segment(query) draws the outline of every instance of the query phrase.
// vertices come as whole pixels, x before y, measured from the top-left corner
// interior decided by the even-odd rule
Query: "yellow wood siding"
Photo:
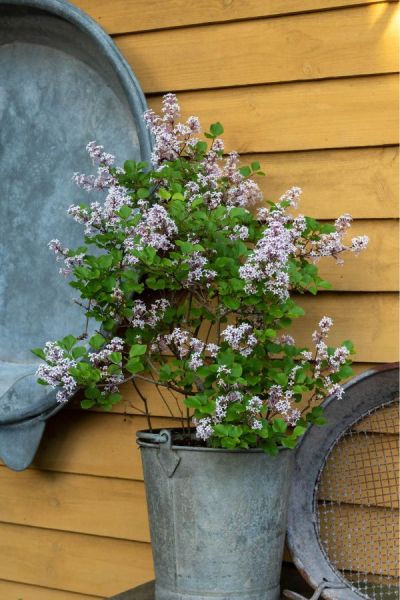
[[[382,5],[361,6],[335,12],[335,27],[332,27],[332,12],[324,12],[204,26],[196,28],[194,37],[192,28],[183,28],[172,31],[166,30],[149,33],[117,36],[115,40],[120,49],[135,68],[142,85],[148,94],[172,89],[176,91],[183,90],[215,88],[360,75],[364,74],[387,73],[396,71],[397,24],[395,19],[396,5],[392,4],[385,8],[385,18],[382,18]],[[360,45],[365,51],[360,52]]]
[[[259,161],[267,175],[260,182],[266,197],[274,200],[293,184],[303,187],[302,212],[327,220],[349,211],[354,217],[354,235],[367,234],[371,239],[369,250],[358,258],[351,257],[342,268],[321,261],[321,271],[333,282],[335,291],[323,293],[316,298],[300,298],[308,315],[294,326],[299,339],[307,344],[315,324],[324,313],[335,319],[332,343],[352,338],[357,348],[355,372],[398,359],[397,326],[397,191],[398,187],[397,54],[398,3],[362,0],[213,0],[80,0],[76,3],[111,33],[140,80],[151,107],[158,108],[163,92],[178,91],[184,114],[199,114],[205,127],[219,119],[225,126],[227,147],[244,153],[243,162]],[[0,598],[7,600],[83,600],[107,597],[153,577],[142,470],[134,433],[146,427],[139,401],[128,386],[124,387],[125,401],[110,413],[67,409],[50,421],[33,466],[23,473],[13,473],[0,465]],[[149,402],[157,427],[175,424],[158,394],[154,394]],[[353,505],[354,522],[363,518],[363,509]],[[385,497],[376,514],[385,519]],[[361,504],[368,489],[359,491]],[[387,434],[388,449],[394,435]]]
[[[249,0],[245,2],[238,0],[208,0],[204,2],[196,0],[123,0],[81,0],[76,4],[88,13],[95,19],[111,34],[126,32],[135,32],[147,30],[167,29],[206,23],[224,22],[270,16],[276,16],[295,13],[324,10],[332,8],[349,7],[354,5],[382,3],[383,0]]]

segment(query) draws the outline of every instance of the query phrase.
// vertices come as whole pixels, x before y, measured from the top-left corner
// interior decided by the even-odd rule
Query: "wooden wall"
[[[112,36],[138,76],[151,107],[158,108],[162,93],[177,90],[185,115],[200,115],[204,126],[219,119],[225,126],[228,149],[237,149],[247,161],[257,158],[268,175],[262,183],[267,198],[276,198],[293,184],[304,188],[302,211],[326,220],[348,211],[355,217],[354,233],[370,235],[370,249],[358,258],[350,258],[342,268],[323,263],[323,271],[334,283],[335,291],[304,300],[308,316],[296,326],[299,337],[306,342],[317,320],[326,313],[336,320],[333,342],[352,337],[357,349],[357,373],[374,364],[397,360],[397,237],[396,232],[397,156],[396,94],[398,2],[346,0],[79,0],[78,5],[96,19]],[[107,597],[153,578],[140,459],[135,444],[135,430],[146,427],[143,417],[136,416],[137,399],[127,389],[126,402],[111,413],[87,413],[69,408],[51,420],[33,467],[17,474],[0,465],[0,598],[7,600],[84,600]],[[157,397],[151,405],[160,425],[168,424],[168,412]]]

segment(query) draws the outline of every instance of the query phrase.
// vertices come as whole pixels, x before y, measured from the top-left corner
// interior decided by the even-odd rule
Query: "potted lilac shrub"
[[[352,217],[343,214],[332,225],[295,213],[302,190],[293,186],[276,201],[265,201],[254,178],[263,175],[257,162],[241,167],[237,153],[224,154],[223,127],[218,121],[200,138],[200,122],[195,116],[181,123],[179,105],[174,94],[165,95],[160,116],[149,109],[143,116],[155,139],[151,165],[127,160],[121,168],[115,166],[113,157],[92,141],[86,147],[98,171],[93,175],[74,174],[75,182],[89,193],[101,192],[101,200],[70,206],[69,215],[84,227],[85,244],[70,250],[54,239],[48,244],[62,264],[61,273],[70,277],[88,321],[97,323],[97,332],[50,342],[33,352],[44,361],[37,370],[38,383],[58,388],[57,399],[66,403],[80,389],[83,408],[110,408],[121,400],[120,385],[130,381],[147,417],[148,431],[139,434],[146,484],[156,577],[156,599],[275,600],[279,597],[279,581],[293,450],[310,423],[319,426],[325,423],[320,402],[328,395],[342,395],[341,382],[351,374],[352,343],[347,341],[335,349],[326,342],[333,320],[323,315],[311,338],[311,348],[296,344],[289,332],[292,321],[305,313],[296,301],[297,296],[331,288],[318,274],[317,260],[328,255],[341,264],[344,252],[360,253],[369,243],[365,235],[345,241]],[[153,383],[154,394],[178,407],[181,428],[154,431],[143,384]]]

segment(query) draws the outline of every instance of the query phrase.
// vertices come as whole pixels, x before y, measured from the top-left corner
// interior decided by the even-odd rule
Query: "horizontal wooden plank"
[[[136,442],[136,431],[148,428],[146,421],[143,417],[128,415],[92,413],[84,411],[70,411],[64,410],[49,421],[33,464],[33,468],[56,471],[129,479],[142,480],[143,476],[139,452]],[[169,427],[178,425],[177,421],[165,419],[152,419],[153,427]]]
[[[333,449],[323,470],[321,479],[318,489],[318,498],[322,499],[351,504],[361,504],[367,506],[379,506],[395,509],[399,508],[398,490],[399,454],[399,440],[397,435],[389,434],[376,434],[354,433],[350,435],[346,435]],[[342,468],[345,463],[346,469]]]
[[[398,234],[398,224],[396,220],[388,221],[355,221],[346,239],[349,244],[352,237],[366,234],[370,239],[368,249],[357,256],[350,253],[343,255],[345,261],[344,265],[339,265],[332,258],[323,258],[318,264],[321,276],[331,282],[334,290],[341,291],[395,291],[399,290],[398,273],[399,239]]]
[[[297,300],[306,312],[306,317],[298,319],[294,322],[292,333],[298,342],[305,345],[311,345],[311,333],[322,316],[327,315],[334,319],[334,325],[328,341],[330,345],[338,345],[345,339],[351,339],[355,345],[356,351],[355,360],[362,362],[394,362],[398,360],[398,302],[397,295],[389,293],[383,294],[344,294],[324,294],[314,298],[302,297]]]
[[[110,478],[77,475],[31,469],[17,474],[3,466],[0,470],[0,521],[10,523],[96,535],[145,542],[150,542],[144,486],[142,482]]]
[[[328,345],[332,346],[339,345],[346,339],[352,339],[356,349],[356,355],[352,358],[360,362],[395,362],[398,358],[398,296],[393,293],[325,293],[316,296],[306,295],[295,295],[296,302],[304,308],[306,315],[294,320],[289,331],[299,346],[312,347],[311,335],[324,315],[330,316],[334,321],[334,325],[328,340]],[[215,331],[209,337],[210,341],[216,342]]]
[[[0,523],[0,579],[23,582],[27,584],[103,597],[108,597],[153,579],[153,573],[151,549],[149,544],[78,534]],[[99,513],[98,518],[103,518]]]
[[[365,146],[397,144],[397,75],[381,75],[344,79],[269,85],[195,92],[184,92],[179,95],[184,117],[194,114],[200,116],[203,127],[207,129],[211,122],[221,121],[225,128],[225,138],[227,149],[245,153]],[[161,98],[156,96],[149,99],[150,107],[159,111]]]
[[[42,587],[24,584],[16,581],[16,582],[0,580],[0,597],[5,600],[94,600],[100,596],[89,595],[63,591]]]
[[[75,4],[87,12],[110,33],[141,31],[185,26],[196,24],[239,20],[251,18],[302,12],[364,4],[374,4],[382,0],[246,0],[246,2],[235,2],[231,0],[209,0],[205,3],[194,0],[141,0],[137,0],[133,3],[126,0],[115,0],[111,3],[107,0],[76,0]],[[385,12],[386,2],[380,11]]]
[[[253,161],[259,162],[266,176],[257,178],[257,182],[263,191],[265,198],[276,201],[290,186],[295,185],[304,189],[299,209],[304,214],[323,219],[332,219],[343,213],[350,213],[355,219],[398,218],[399,160],[399,152],[397,147],[370,148],[279,153],[246,155],[242,157],[242,164],[249,164]]]
[[[399,8],[397,4],[388,4],[382,17],[382,5],[371,5],[349,9],[290,16],[281,18],[244,21],[231,24],[215,25],[119,36],[115,40],[119,48],[132,67],[146,93],[239,86],[267,83],[396,72],[398,68],[397,52],[398,40],[397,32]]]
[[[371,507],[360,507],[343,504],[329,504],[325,507],[319,506],[320,534],[321,540],[331,562],[340,569],[370,573],[380,573],[398,577],[398,552],[399,528],[398,511],[393,511],[388,509]]]

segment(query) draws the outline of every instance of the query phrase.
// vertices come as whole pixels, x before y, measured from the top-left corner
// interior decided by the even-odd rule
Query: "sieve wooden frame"
[[[327,457],[338,440],[352,425],[370,411],[392,403],[399,395],[399,364],[390,364],[367,372],[353,379],[345,385],[345,393],[342,399],[328,398],[323,404],[328,424],[323,427],[311,426],[296,451],[296,460],[289,505],[287,540],[292,559],[305,580],[315,589],[325,580],[336,585],[347,584],[346,580],[340,577],[323,550],[318,534],[315,510],[315,495],[316,487]],[[341,589],[326,589],[321,595],[327,600],[358,600],[366,598],[349,586]]]

